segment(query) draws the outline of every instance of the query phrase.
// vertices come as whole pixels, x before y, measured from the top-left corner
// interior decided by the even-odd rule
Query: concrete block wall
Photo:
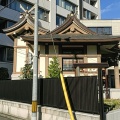
[[[120,99],[120,89],[110,89],[110,98],[113,99]]]
[[[48,107],[42,107],[42,120],[70,120],[70,116],[67,110],[60,109]],[[75,112],[75,114],[76,120],[100,120],[100,116],[98,115],[85,113],[79,112]]]
[[[23,103],[8,101],[4,100],[0,100],[0,114],[4,114],[4,115],[9,117],[10,118],[14,119],[15,120],[19,119],[18,118],[22,120],[30,120],[31,116],[31,105]]]
[[[0,115],[6,116],[13,119],[14,120],[31,120],[31,105],[29,104],[22,103],[10,101],[2,100],[0,100]],[[60,109],[49,107],[44,107],[38,106],[38,116],[37,120],[70,120],[70,118],[69,114],[67,110]],[[100,120],[100,116],[98,115],[85,113],[79,112],[75,112],[76,119],[79,120]]]
[[[10,118],[14,120],[31,120],[31,105],[29,104],[22,103],[10,101],[2,100],[0,100],[0,116],[4,116]],[[60,109],[49,107],[44,107],[38,106],[38,113],[37,113],[38,115],[37,120],[70,120],[70,118],[69,114],[67,110]],[[85,113],[79,112],[75,112],[75,114],[76,120],[100,120],[100,116],[98,115]],[[120,109],[116,109],[118,110],[114,110],[107,112],[109,113],[105,113],[105,120],[120,120]]]
[[[106,114],[106,120],[120,120],[120,109],[116,110],[114,110],[109,112],[109,113]]]
[[[120,99],[120,89],[112,88],[111,87],[108,91],[109,97],[111,99]],[[106,89],[104,89],[103,98],[106,99]]]

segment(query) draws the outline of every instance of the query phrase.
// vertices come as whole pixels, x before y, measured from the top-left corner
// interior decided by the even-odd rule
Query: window
[[[92,30],[92,31],[97,33],[97,27],[87,27]]]
[[[90,18],[91,14],[90,16],[90,11],[87,10],[87,19],[91,19]]]
[[[5,62],[10,62],[8,61],[12,62],[13,60],[13,48],[7,48],[4,46],[0,46],[0,52],[1,50],[0,57],[0,61]]]
[[[90,0],[84,0],[85,2],[90,3]]]
[[[49,12],[43,9],[39,8],[38,13],[38,18],[45,21],[49,21]]]
[[[91,18],[91,12],[85,9],[83,9],[83,17],[89,19]]]
[[[81,58],[82,59],[78,58],[80,59],[74,59],[70,58],[72,59],[67,58],[63,58],[63,67],[62,65],[63,71],[73,71],[74,69],[74,68],[73,64],[76,63],[83,63],[83,59]]]
[[[0,28],[1,30],[8,27],[13,26],[11,25],[15,24],[15,22],[6,20],[4,19],[0,19]]]
[[[0,20],[0,28],[1,30],[7,27],[7,20],[1,19]]]
[[[86,9],[83,9],[83,17],[86,18]]]
[[[5,61],[5,47],[0,46],[0,61],[3,61],[1,62]]]
[[[24,11],[21,7],[21,6],[26,10],[32,9],[30,8],[34,5],[32,5],[26,2],[18,0],[14,1],[16,2],[11,3],[9,7],[12,9],[13,9],[20,12],[24,12]],[[49,12],[41,8],[39,8],[38,11],[38,18],[45,21],[49,21]],[[12,0],[10,0],[10,1],[11,1]]]
[[[62,16],[58,15],[56,15],[56,25],[59,26],[64,22],[66,18]]]
[[[6,0],[0,0],[0,5],[5,6],[7,5],[8,1]]]
[[[13,48],[6,48],[6,52],[7,56],[6,57],[6,61],[13,61]]]
[[[13,9],[20,12],[24,12],[22,8],[21,9],[21,5],[25,10],[29,10],[32,6],[32,5],[23,1],[19,0],[17,0],[13,2],[12,1],[13,0],[10,0],[8,1],[13,3],[10,4],[9,8]]]
[[[70,2],[66,0],[56,0],[56,4],[59,6],[64,8],[70,11],[77,12],[75,11],[77,7],[77,6]]]
[[[95,1],[96,0],[91,0],[90,3],[90,5],[94,6],[94,8],[97,2],[97,0]]]
[[[7,27],[9,27],[15,24],[17,22],[7,21]]]
[[[95,32],[99,34],[108,35],[112,35],[112,27],[87,27],[90,29]]]

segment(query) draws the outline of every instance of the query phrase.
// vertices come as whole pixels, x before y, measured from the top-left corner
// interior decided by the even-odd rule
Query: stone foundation
[[[22,103],[10,101],[2,100],[0,100],[0,113],[2,116],[6,116],[15,120],[31,120],[31,105],[29,104]],[[38,106],[38,115],[37,113],[38,117],[37,120],[70,120],[70,118],[69,114],[67,110],[60,109],[49,107],[44,107]],[[85,113],[79,112],[75,112],[75,116],[77,120],[100,120],[100,116],[98,115]]]

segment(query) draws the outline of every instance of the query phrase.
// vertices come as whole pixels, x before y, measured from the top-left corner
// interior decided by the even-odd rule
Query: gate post
[[[102,69],[100,68],[98,68],[98,77],[99,91],[99,108],[100,112],[99,110],[100,114],[100,120],[104,120],[104,108],[103,95],[103,88],[102,75]]]
[[[102,68],[108,68],[108,63],[75,63],[74,66],[75,67],[79,66],[81,68],[98,68],[98,76],[99,90],[99,108],[100,116],[100,120],[104,120],[104,107],[103,94],[103,85],[102,81],[103,83],[102,78]]]

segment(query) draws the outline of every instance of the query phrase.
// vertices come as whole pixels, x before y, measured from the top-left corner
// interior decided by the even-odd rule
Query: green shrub
[[[6,68],[1,67],[0,70],[0,80],[5,80],[9,78],[9,76],[8,69]]]
[[[32,64],[25,64],[23,68],[21,68],[21,72],[20,77],[22,79],[33,79],[33,73]]]
[[[106,99],[105,98],[104,103],[111,106],[116,106],[112,109],[120,109],[120,99]]]
[[[48,67],[48,78],[59,78],[60,76],[60,70],[61,70],[59,66],[60,66],[59,62],[57,57],[53,57],[51,61],[50,60],[50,65]]]

